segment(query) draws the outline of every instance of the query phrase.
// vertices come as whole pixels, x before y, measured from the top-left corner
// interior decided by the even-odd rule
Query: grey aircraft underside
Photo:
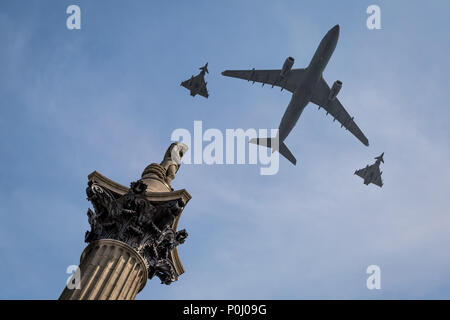
[[[294,62],[294,58],[288,57],[285,61],[281,70],[225,70],[221,75],[243,79],[254,82],[280,87],[292,93],[292,97],[279,125],[278,136],[274,138],[263,138],[251,139],[250,142],[268,147],[274,151],[278,151],[293,164],[296,165],[296,159],[284,143],[284,141],[295,125],[306,105],[311,102],[325,109],[327,115],[331,114],[335,120],[348,130],[365,145],[368,146],[368,140],[348,113],[336,97],[342,86],[342,81],[335,81],[331,89],[323,78],[322,74],[336,46],[339,35],[339,24],[330,29],[321,41],[308,67],[304,69],[292,69]]]
[[[382,171],[380,171],[380,163],[382,162],[384,163],[383,157],[384,155],[384,151],[380,156],[376,157],[375,156],[376,161],[375,163],[369,166],[368,164],[364,169],[357,170],[353,173],[364,179],[364,184],[368,185],[370,183],[374,184],[380,187],[384,186],[383,185],[383,182],[381,177],[382,173]]]
[[[206,87],[207,83],[204,79],[205,73],[209,73],[208,68],[208,64],[207,62],[204,66],[199,68],[201,70],[199,74],[196,76],[191,76],[190,80],[183,81],[180,85],[190,90],[190,95],[194,97],[197,93],[198,94],[206,98],[208,98],[209,95]]]

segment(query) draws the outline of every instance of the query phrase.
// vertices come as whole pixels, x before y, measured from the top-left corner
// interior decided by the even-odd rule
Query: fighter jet
[[[375,163],[369,166],[368,164],[365,168],[358,170],[357,170],[353,173],[364,179],[364,184],[367,185],[370,183],[372,183],[380,187],[384,186],[383,185],[383,182],[381,177],[382,173],[379,167],[381,162],[385,163],[384,162],[383,157],[384,155],[384,151],[380,156],[376,157],[375,156],[376,161]]]
[[[295,165],[296,159],[287,147],[284,142],[287,137],[295,125],[306,105],[311,102],[325,109],[327,115],[330,114],[333,116],[333,121],[338,120],[339,123],[348,130],[365,145],[368,146],[368,140],[350,116],[336,97],[342,86],[342,81],[336,80],[330,89],[322,74],[336,46],[338,40],[340,27],[336,25],[327,33],[321,41],[311,61],[307,67],[303,69],[292,69],[294,62],[294,58],[288,57],[283,64],[282,69],[274,70],[225,70],[221,75],[243,79],[254,82],[280,87],[292,93],[292,98],[280,122],[278,134],[275,138],[263,138],[251,139],[250,142],[271,148],[272,152],[277,151]]]
[[[207,84],[204,79],[205,73],[209,73],[208,68],[208,64],[207,62],[204,66],[199,68],[201,70],[199,74],[194,77],[193,75],[189,80],[183,81],[180,85],[190,90],[190,95],[194,97],[197,93],[198,94],[206,98],[209,96],[206,85],[208,85]]]

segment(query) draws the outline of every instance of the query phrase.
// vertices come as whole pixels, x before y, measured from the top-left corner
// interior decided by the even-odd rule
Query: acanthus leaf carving
[[[177,280],[177,274],[170,256],[171,250],[184,242],[188,234],[185,230],[176,231],[171,227],[175,218],[179,215],[183,209],[181,201],[177,200],[162,202],[152,202],[145,198],[146,185],[141,181],[132,182],[127,193],[123,195],[118,195],[93,181],[89,181],[86,191],[88,200],[92,203],[94,210],[88,209],[87,215],[91,230],[86,232],[85,241],[89,243],[96,240],[105,239],[114,239],[124,242],[132,247],[143,257],[146,262],[150,279],[156,275],[165,285]]]

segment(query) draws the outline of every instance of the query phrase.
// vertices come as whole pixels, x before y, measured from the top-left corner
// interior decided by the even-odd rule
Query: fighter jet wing
[[[384,186],[383,185],[382,179],[381,177],[381,173],[375,181],[372,181],[372,183],[380,187]]]
[[[202,86],[198,92],[198,94],[206,98],[210,97],[209,96],[206,86],[207,85],[203,86]]]
[[[364,179],[365,177],[365,175],[367,168],[365,168],[357,170],[353,173]]]
[[[341,127],[343,126],[348,130],[365,145],[368,146],[368,140],[357,125],[350,116],[337,98],[330,101],[328,98],[330,92],[330,88],[326,82],[322,77],[318,83],[315,90],[312,95],[311,100],[314,103],[323,108],[334,117],[334,119],[341,123]]]
[[[285,77],[281,77],[281,70],[256,70],[227,70],[221,73],[222,75],[230,77],[238,78],[254,82],[257,82],[274,86],[278,86],[291,92],[294,92],[301,76],[305,71],[305,69],[294,69],[289,72]]]
[[[378,166],[374,165],[372,166],[375,166],[376,170],[376,174],[377,174],[376,178],[374,178],[371,182],[376,185],[380,187],[382,187],[383,184],[382,179],[381,177],[382,173],[379,168]]]
[[[190,90],[191,88],[189,84],[190,80],[186,80],[182,82],[181,83],[180,85],[184,87],[185,87],[185,88]]]

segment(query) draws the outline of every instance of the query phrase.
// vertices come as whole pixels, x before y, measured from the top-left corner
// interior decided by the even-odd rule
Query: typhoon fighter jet
[[[209,73],[208,68],[208,64],[207,62],[204,66],[199,68],[201,70],[199,74],[196,76],[191,76],[190,80],[183,81],[180,85],[190,90],[190,95],[194,97],[197,93],[198,94],[206,98],[208,98],[209,95],[206,87],[207,83],[204,79],[205,73]]]
[[[243,79],[264,84],[270,84],[272,87],[277,86],[292,93],[292,98],[283,116],[279,126],[278,135],[274,138],[261,138],[251,139],[250,143],[262,145],[272,149],[272,152],[277,151],[295,165],[296,159],[284,142],[287,137],[295,125],[306,105],[311,102],[325,109],[327,115],[331,114],[333,121],[338,120],[341,126],[348,130],[365,145],[368,146],[368,140],[348,113],[337,98],[337,96],[342,86],[342,81],[336,80],[330,89],[322,74],[336,46],[339,35],[339,25],[336,25],[327,33],[321,41],[311,61],[307,67],[303,69],[292,69],[294,62],[294,58],[288,57],[285,61],[281,70],[227,70],[221,73],[225,76]]]
[[[372,183],[380,187],[384,186],[383,185],[383,182],[381,177],[382,173],[382,172],[379,167],[381,162],[385,163],[384,162],[383,158],[384,154],[384,151],[380,156],[376,157],[375,156],[376,161],[375,163],[369,166],[368,164],[365,168],[358,170],[357,170],[353,173],[364,179],[364,184],[367,185],[370,183]]]

